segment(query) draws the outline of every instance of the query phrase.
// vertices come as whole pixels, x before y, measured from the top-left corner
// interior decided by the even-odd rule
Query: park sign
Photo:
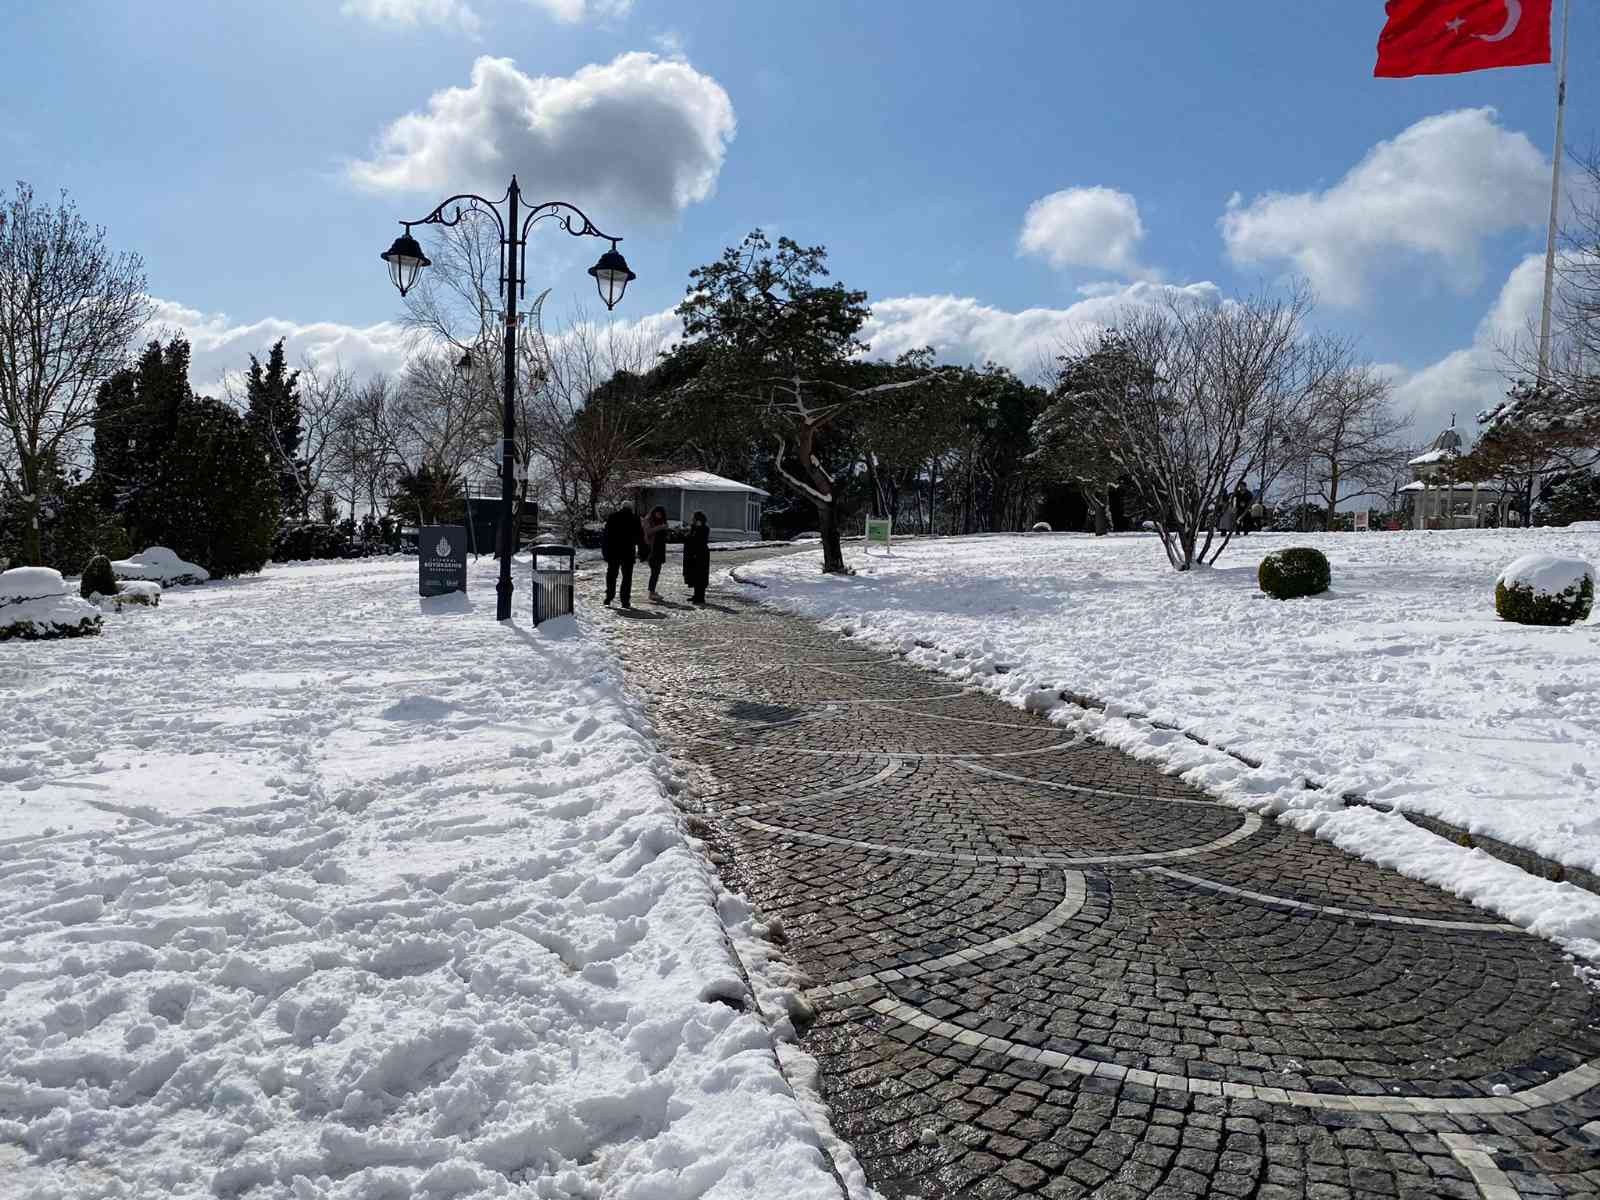
[[[867,517],[865,525],[865,540],[867,544],[880,543],[887,548],[891,546],[892,526],[892,518],[879,518]]]
[[[464,526],[423,526],[419,531],[418,550],[419,572],[419,596],[427,597],[467,591],[467,534]]]

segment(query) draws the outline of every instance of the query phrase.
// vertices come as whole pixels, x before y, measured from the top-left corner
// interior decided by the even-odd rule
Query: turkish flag
[[[1462,73],[1491,68],[1543,64],[1551,62],[1551,13],[1553,0],[1387,0],[1387,23],[1379,38],[1375,77],[1394,77]]]

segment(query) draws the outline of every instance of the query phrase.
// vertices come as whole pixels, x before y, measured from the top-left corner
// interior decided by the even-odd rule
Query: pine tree
[[[304,464],[299,455],[303,435],[301,401],[298,384],[299,372],[287,368],[282,338],[271,347],[266,367],[252,354],[246,380],[247,424],[274,465],[282,510],[304,521],[309,519],[310,490]]]

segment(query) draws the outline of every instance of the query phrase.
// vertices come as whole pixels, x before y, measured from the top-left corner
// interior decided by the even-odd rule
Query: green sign
[[[892,524],[892,518],[886,518],[882,519],[867,517],[865,527],[865,539],[868,544],[880,543],[887,547],[891,544]]]

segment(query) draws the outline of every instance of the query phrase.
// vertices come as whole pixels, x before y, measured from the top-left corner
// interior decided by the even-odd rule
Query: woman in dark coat
[[[648,597],[656,602],[661,599],[657,589],[660,573],[666,557],[668,521],[664,506],[655,506],[644,525],[643,534],[645,543],[640,556],[649,566]]]
[[[693,590],[692,603],[699,605],[705,604],[705,593],[709,580],[709,526],[704,512],[696,511],[686,537],[684,552],[684,581]]]

